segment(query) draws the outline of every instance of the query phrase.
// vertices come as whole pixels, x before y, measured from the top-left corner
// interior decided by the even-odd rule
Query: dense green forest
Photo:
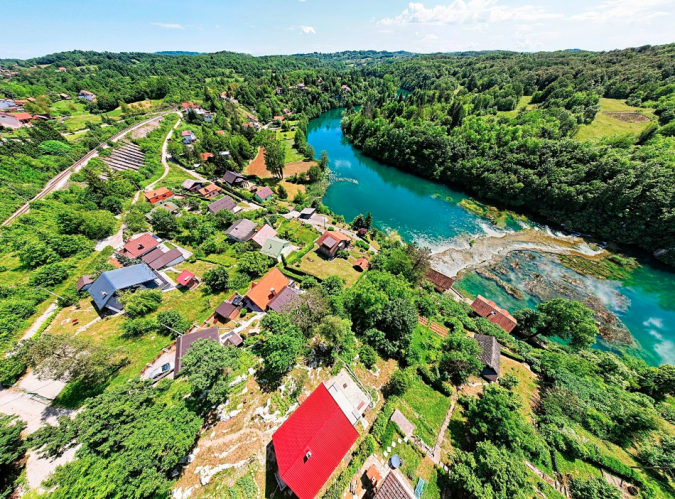
[[[537,54],[492,53],[477,57],[423,56],[407,61],[363,70],[369,76],[397,79],[400,85],[413,93],[404,98],[393,93],[369,92],[362,110],[345,118],[342,131],[364,152],[407,171],[436,180],[459,184],[496,203],[538,213],[570,230],[591,233],[608,240],[640,246],[670,264],[675,263],[675,63],[675,45],[603,53],[569,52]],[[596,145],[572,139],[580,126],[596,119],[600,97],[623,99],[629,104],[653,109],[658,119],[646,126],[640,135],[609,136]],[[524,95],[532,98],[513,115],[501,113],[516,110]]]
[[[4,218],[75,160],[145,115],[137,103],[153,101],[152,113],[165,112],[162,123],[143,138],[133,139],[146,158],[139,171],[114,172],[97,158],[73,176],[67,188],[31,204],[31,210],[0,231],[0,384],[13,384],[28,371],[67,383],[53,406],[78,411],[25,437],[25,423],[14,417],[0,417],[0,497],[11,497],[25,482],[26,450],[51,459],[75,449],[74,458],[58,468],[31,497],[97,497],[150,499],[170,496],[180,480],[189,480],[216,461],[199,461],[221,442],[221,458],[249,442],[229,431],[249,424],[262,444],[259,454],[237,450],[237,480],[255,475],[250,496],[237,481],[215,491],[201,481],[190,497],[279,498],[272,462],[261,463],[273,424],[257,411],[267,407],[272,417],[289,414],[317,384],[350,365],[366,383],[375,401],[358,446],[322,497],[339,499],[368,455],[392,447],[401,430],[389,419],[395,409],[408,410],[419,431],[435,439],[451,403],[455,411],[442,441],[440,464],[431,471],[421,499],[439,499],[447,494],[467,499],[565,497],[529,468],[563,479],[573,499],[619,499],[619,489],[603,478],[607,473],[637,487],[636,497],[660,499],[675,496],[675,367],[651,367],[637,359],[591,348],[599,332],[590,309],[580,302],[554,299],[515,313],[519,327],[510,335],[449,293],[439,295],[425,277],[430,267],[429,251],[373,228],[370,213],[348,225],[321,203],[321,186],[330,159],[324,154],[304,180],[309,189],[291,199],[282,190],[250,211],[209,213],[209,200],[178,190],[202,152],[230,151],[200,170],[209,177],[227,170],[242,171],[263,145],[284,172],[284,153],[275,131],[243,126],[251,112],[264,125],[292,112],[295,148],[309,159],[316,156],[304,141],[309,120],[330,109],[345,108],[343,133],[367,154],[423,177],[460,185],[497,204],[537,213],[569,229],[644,248],[675,265],[675,45],[608,52],[411,54],[367,51],[261,57],[226,52],[194,55],[170,54],[67,52],[24,61],[0,60],[0,66],[18,72],[0,83],[1,98],[34,98],[53,113],[60,93],[95,92],[97,101],[83,104],[87,129],[66,135],[62,122],[48,121],[14,132],[0,131],[0,218]],[[186,247],[194,255],[181,265],[204,281],[197,290],[144,291],[122,296],[126,312],[94,323],[83,335],[71,317],[94,314],[88,293],[74,290],[78,278],[112,269],[110,246],[95,252],[95,242],[119,231],[127,238],[150,229],[168,244]],[[236,293],[244,294],[274,267],[299,283],[303,295],[282,313],[270,312],[243,335],[244,349],[201,340],[185,357],[181,375],[155,384],[139,379],[139,371],[193,324],[204,324],[218,304]],[[340,275],[317,277],[298,268],[320,234],[315,228],[281,216],[311,206],[326,216],[331,230],[365,230],[349,251],[368,256],[370,268],[348,284]],[[618,99],[653,115],[638,135],[608,135],[593,143],[577,139],[578,130],[599,118],[601,98]],[[161,151],[182,102],[192,102],[215,114],[211,123],[193,111],[185,114],[167,148],[175,160],[162,184],[186,195],[175,199],[180,218],[134,195],[162,175]],[[269,224],[299,248],[279,262],[264,255],[252,243],[227,240],[223,231],[244,217],[258,226]],[[504,369],[499,384],[480,385],[479,345],[473,333],[496,338]],[[17,341],[53,299],[58,308],[33,337]],[[408,465],[427,456],[398,438],[398,450]],[[189,128],[199,140],[188,148],[177,133]],[[251,191],[227,187],[229,194],[252,200]],[[423,325],[420,315],[447,331],[444,336]],[[224,467],[212,482],[227,484],[231,473]],[[227,405],[244,413],[221,419]],[[355,259],[346,250],[331,263]],[[122,266],[136,263],[117,255]],[[237,321],[252,315],[244,308]]]

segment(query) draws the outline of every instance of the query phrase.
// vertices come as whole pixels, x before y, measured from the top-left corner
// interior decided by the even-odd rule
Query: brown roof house
[[[221,188],[214,184],[209,185],[202,188],[198,191],[201,196],[208,199],[216,197],[221,194]]]
[[[229,196],[224,196],[224,197],[208,205],[208,209],[211,214],[215,214],[222,210],[226,210],[234,213],[238,211],[236,202]]]
[[[338,231],[327,231],[317,240],[318,248],[318,252],[329,258],[334,258],[339,250],[345,249],[350,245],[351,239],[346,235]]]
[[[394,469],[388,473],[382,482],[373,499],[417,499],[414,490],[403,474],[400,469]]]
[[[217,327],[213,327],[204,330],[196,331],[192,333],[184,335],[178,337],[176,343],[175,366],[175,374],[178,375],[182,369],[181,360],[192,347],[194,343],[200,340],[216,341],[216,342],[220,343],[219,331]]]
[[[433,284],[436,291],[442,293],[449,290],[452,286],[454,282],[454,279],[443,274],[433,269],[429,269],[426,275],[427,280]]]
[[[478,296],[471,306],[474,311],[480,316],[486,318],[491,322],[500,326],[508,332],[511,333],[517,324],[516,320],[507,310],[499,308],[493,301],[488,300],[479,294]]]
[[[95,280],[89,275],[84,275],[77,281],[76,286],[77,292],[85,291],[89,289]]]
[[[500,358],[501,348],[495,337],[487,335],[474,334],[474,339],[478,344],[481,349],[481,352],[479,358],[484,367],[480,375],[487,380],[495,383],[498,379],[500,374]]]
[[[141,257],[155,248],[161,243],[162,240],[149,233],[145,233],[133,239],[128,240],[127,242],[119,253],[132,259]]]
[[[256,230],[256,224],[250,220],[246,219],[240,219],[232,224],[225,232],[225,235],[234,240],[238,242],[245,242],[251,239],[251,237],[255,234]]]

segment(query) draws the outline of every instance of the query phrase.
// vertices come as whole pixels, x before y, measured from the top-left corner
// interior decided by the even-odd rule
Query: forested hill
[[[362,109],[343,120],[343,131],[363,151],[390,164],[428,178],[463,185],[485,199],[537,213],[572,230],[595,234],[602,239],[641,246],[672,266],[675,261],[675,44],[602,53],[570,52],[528,54],[492,53],[474,58],[445,55],[426,56],[382,66],[363,68],[366,77],[392,79],[389,94],[369,93]],[[580,129],[593,124],[595,120],[616,119],[597,133],[594,141],[574,140]],[[615,127],[626,121],[645,122],[636,133],[616,133]],[[613,103],[628,109],[629,113],[599,113],[601,104]],[[413,92],[404,99],[392,89],[399,86]]]

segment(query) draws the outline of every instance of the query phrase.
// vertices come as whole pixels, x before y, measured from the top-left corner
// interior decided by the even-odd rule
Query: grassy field
[[[402,398],[394,398],[394,407],[399,409],[410,422],[416,426],[415,434],[431,447],[435,445],[440,430],[450,405],[450,399],[422,382],[418,377],[414,377],[414,381],[411,387]]]
[[[302,245],[313,244],[320,234],[314,228],[295,219],[287,220],[285,219],[276,229],[278,233],[279,237],[286,239],[297,245]]]
[[[157,183],[154,188],[157,189],[161,187],[166,187],[170,189],[174,189],[180,186],[184,180],[189,179],[196,179],[194,177],[170,161],[168,162],[169,168],[169,174],[164,178]],[[164,171],[162,168],[160,176]]]
[[[361,273],[354,269],[353,266],[355,260],[352,256],[347,260],[340,258],[336,258],[328,260],[318,253],[316,248],[307,253],[296,266],[305,273],[312,275],[320,279],[324,279],[330,276],[335,275],[343,278],[346,282],[347,287],[352,285],[360,278]]]
[[[497,113],[500,115],[506,116],[510,118],[514,118],[518,115],[518,110],[525,107],[529,110],[534,108],[534,105],[529,105],[532,98],[531,96],[522,96],[519,100],[515,110],[511,111],[501,111]]]
[[[603,113],[627,113],[640,112],[650,119],[654,117],[653,110],[632,107],[625,104],[622,100],[601,98],[600,103],[600,110],[592,124],[580,126],[574,138],[581,141],[599,141],[605,138],[613,136],[618,136],[630,134],[637,135],[642,132],[649,122],[635,123],[626,122]]]

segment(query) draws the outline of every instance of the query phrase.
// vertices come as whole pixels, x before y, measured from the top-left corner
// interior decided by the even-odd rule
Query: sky
[[[0,58],[28,58],[74,49],[118,52],[127,51],[152,52],[170,50],[213,52],[224,50],[260,55],[357,50],[403,50],[422,53],[479,50],[547,51],[565,49],[604,50],[675,42],[675,0],[423,0],[416,2],[401,0],[113,0],[0,0],[3,19],[1,27]]]

